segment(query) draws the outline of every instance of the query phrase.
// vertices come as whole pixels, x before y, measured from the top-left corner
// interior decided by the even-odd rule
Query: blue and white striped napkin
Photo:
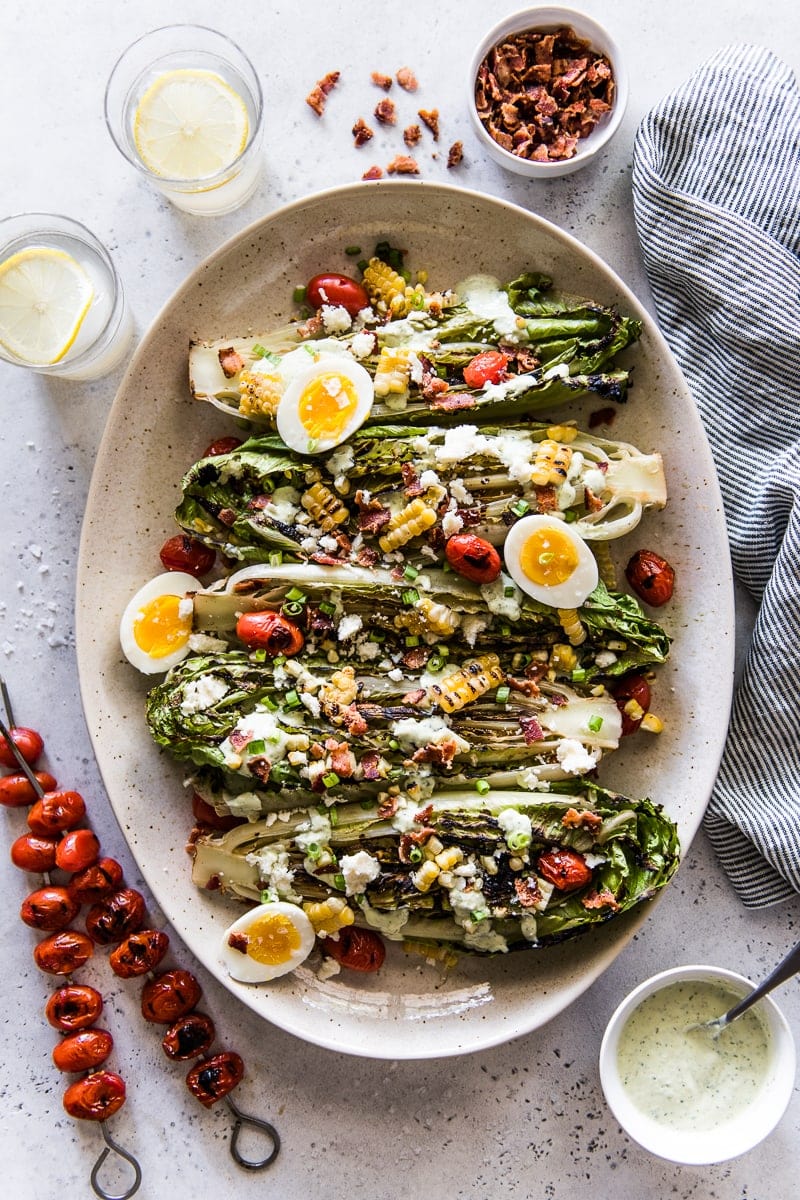
[[[747,906],[764,907],[800,891],[800,257],[800,91],[791,70],[766,49],[735,45],[721,50],[647,115],[637,132],[634,150],[633,199],[638,232],[660,324],[692,390],[711,444],[723,494],[735,573],[760,605],[742,679],[737,691],[725,753],[706,818],[706,830],[729,877]],[[712,685],[706,702],[715,703]]]

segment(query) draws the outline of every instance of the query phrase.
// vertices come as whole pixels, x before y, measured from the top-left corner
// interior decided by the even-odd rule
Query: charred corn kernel
[[[660,734],[664,728],[664,722],[653,713],[648,712],[642,718],[640,727],[651,733]]]
[[[351,907],[343,900],[337,897],[331,897],[322,902],[305,902],[302,907],[314,929],[316,934],[325,936],[333,934],[354,923],[355,915]]]
[[[315,522],[324,532],[328,532],[348,520],[349,514],[346,508],[332,491],[321,483],[315,483],[302,495],[301,502],[302,506],[310,515]]]
[[[423,309],[426,305],[425,289],[421,281],[413,287],[407,283],[401,275],[378,257],[372,257],[363,273],[363,282],[372,303],[378,311],[396,317],[404,317],[413,309]]]
[[[617,590],[617,572],[611,554],[609,545],[607,541],[594,541],[590,544],[598,566],[599,577],[609,590]]]
[[[559,673],[570,675],[578,664],[578,659],[577,655],[572,647],[566,644],[560,643],[556,643],[552,649],[550,659],[550,665]]]
[[[508,863],[509,869],[514,872],[521,871],[524,865],[523,859],[517,856],[513,856],[509,858]]]
[[[396,550],[431,527],[437,521],[436,512],[418,497],[392,517],[387,527],[387,531],[379,540],[379,546],[386,553]]]
[[[396,629],[407,629],[411,634],[422,635],[429,633],[442,637],[450,636],[460,624],[460,616],[447,606],[423,597],[413,607],[395,616],[394,621]]]
[[[460,848],[456,847],[450,847],[437,854],[434,859],[441,871],[449,871],[463,861],[464,855]]]
[[[246,416],[258,415],[274,417],[282,394],[280,378],[276,375],[242,370],[239,377],[239,388],[240,392],[239,411]]]
[[[408,349],[383,347],[378,362],[374,378],[374,392],[376,397],[383,397],[391,394],[402,395],[408,391],[411,367],[411,362]]]
[[[433,834],[425,843],[423,852],[426,859],[435,860],[436,856],[441,853],[444,849],[443,843]]]
[[[420,955],[430,962],[439,962],[448,969],[454,967],[458,961],[458,954],[450,947],[432,941],[422,940],[403,940],[403,948],[405,952]]]
[[[558,609],[557,611],[560,623],[572,646],[577,646],[582,644],[586,640],[587,634],[585,629],[575,609]]]
[[[643,721],[646,714],[644,710],[638,702],[633,697],[625,703],[623,711],[634,721]]]
[[[547,435],[549,439],[559,442],[570,443],[574,441],[578,434],[578,430],[576,426],[560,424],[552,426],[547,429]]]
[[[498,874],[498,864],[493,855],[489,855],[485,856],[481,856],[481,863],[486,873],[492,876]]]
[[[604,684],[599,684],[591,688],[590,693],[593,696],[601,696],[605,694],[606,689]]]
[[[346,708],[355,701],[358,689],[353,666],[347,665],[332,674],[330,680],[325,682],[320,689],[319,698],[322,705],[326,712],[333,707],[339,707]]]
[[[477,700],[480,696],[504,682],[505,676],[496,654],[487,654],[476,659],[465,662],[459,670],[427,689],[427,696],[430,703],[438,705],[446,712],[450,713],[460,710],[466,705]]]
[[[415,888],[420,892],[427,892],[438,878],[440,874],[440,869],[433,860],[427,860],[411,876]]]
[[[552,439],[547,439],[539,444],[533,466],[531,477],[532,483],[537,486],[545,486],[549,484],[559,485],[566,479],[572,456],[572,451],[569,446],[563,445]]]

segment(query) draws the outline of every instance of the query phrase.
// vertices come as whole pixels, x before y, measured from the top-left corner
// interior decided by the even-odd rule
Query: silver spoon
[[[709,1032],[713,1038],[718,1038],[724,1029],[765,995],[800,971],[800,942],[784,958],[767,978],[721,1016],[705,1022],[692,1024],[687,1028],[687,1032],[701,1030]]]

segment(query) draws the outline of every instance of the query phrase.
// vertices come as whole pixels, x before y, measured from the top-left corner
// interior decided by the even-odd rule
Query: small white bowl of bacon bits
[[[572,9],[553,6],[530,8],[508,16],[485,35],[474,53],[469,75],[469,108],[478,137],[495,161],[507,169],[530,178],[553,178],[574,172],[593,160],[615,133],[624,115],[628,93],[628,77],[617,46],[608,32],[592,18]]]

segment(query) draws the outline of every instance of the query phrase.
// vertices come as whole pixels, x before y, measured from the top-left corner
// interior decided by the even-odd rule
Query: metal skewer
[[[230,1141],[230,1153],[236,1163],[241,1167],[247,1170],[255,1171],[263,1169],[271,1165],[277,1157],[280,1151],[281,1144],[279,1135],[276,1129],[267,1121],[242,1112],[238,1107],[229,1094],[225,1098],[225,1102],[235,1118]],[[251,1160],[244,1157],[239,1150],[238,1142],[241,1131],[245,1125],[249,1125],[265,1133],[272,1142],[272,1149],[268,1156],[260,1160]]]
[[[136,1158],[113,1140],[106,1127],[105,1122],[101,1122],[100,1128],[105,1144],[93,1167],[90,1177],[91,1186],[96,1195],[102,1200],[129,1200],[139,1189],[142,1178],[141,1168]],[[115,1155],[124,1160],[132,1166],[134,1173],[133,1183],[122,1193],[107,1191],[98,1180],[99,1173],[109,1155]]]

